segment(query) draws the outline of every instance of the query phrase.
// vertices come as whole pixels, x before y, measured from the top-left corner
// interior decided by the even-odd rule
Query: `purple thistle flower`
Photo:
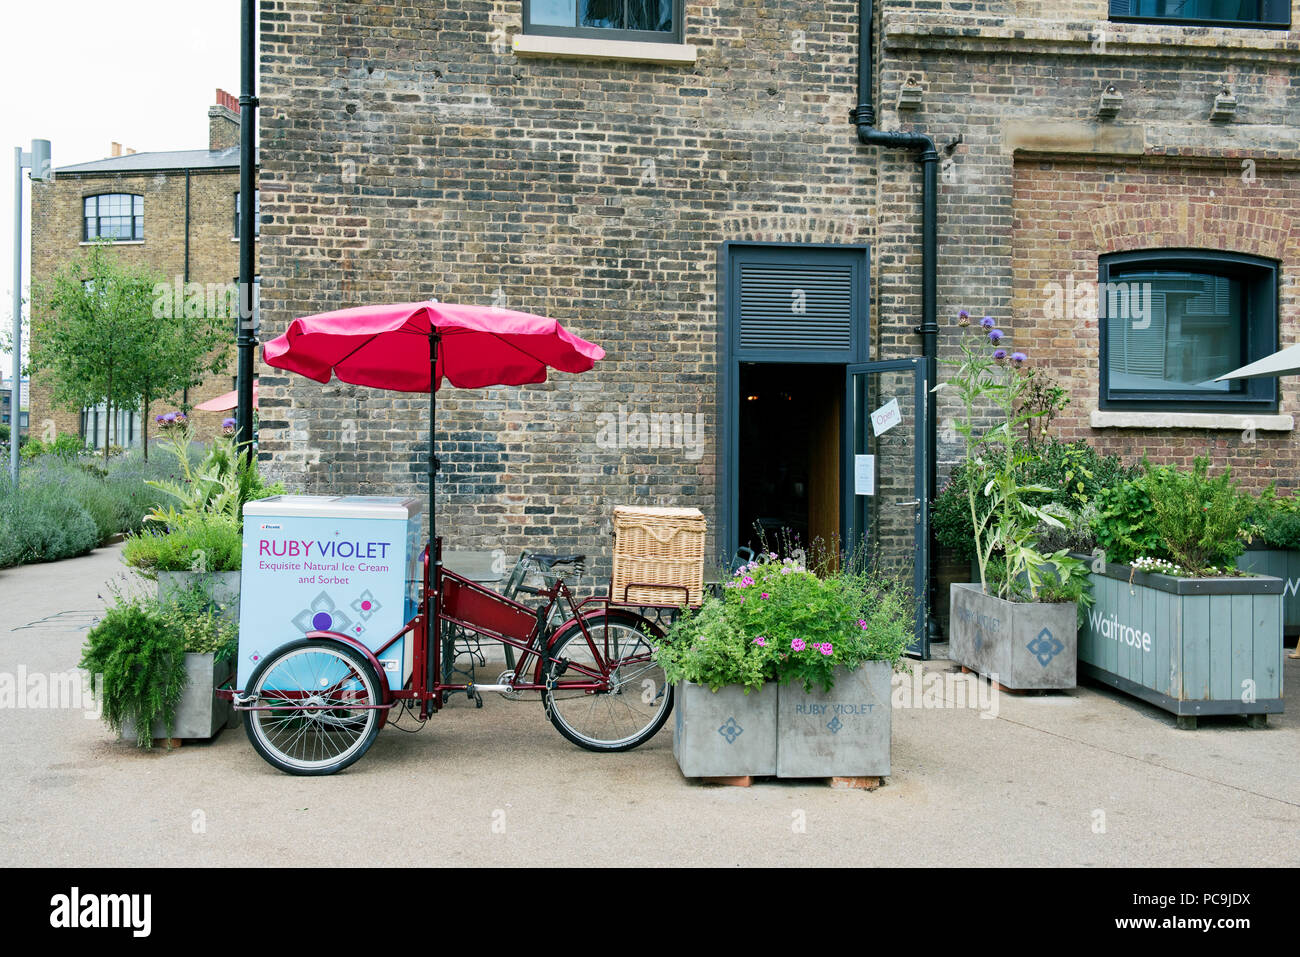
[[[960,327],[966,327],[970,325],[970,317],[968,312],[964,309],[959,311],[957,319],[957,325]]]
[[[1012,363],[1017,367],[1021,366],[1028,359],[1025,353],[1017,351],[1011,354],[1010,358]]]
[[[224,418],[222,424],[222,428],[232,428],[236,427],[236,418]]]
[[[1002,330],[994,328],[988,334],[989,340],[996,345],[1005,335]]]
[[[980,322],[980,326],[985,329],[991,329],[996,325],[991,316],[985,316]]]
[[[1005,349],[998,349],[994,351],[993,356],[994,360],[1000,364],[1005,362],[1007,357],[1007,353]]]

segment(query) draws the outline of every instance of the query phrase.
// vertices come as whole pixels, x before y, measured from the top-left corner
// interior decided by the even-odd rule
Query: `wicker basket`
[[[613,523],[615,539],[611,599],[616,602],[698,606],[703,599],[706,522],[701,510],[693,508],[615,506]]]

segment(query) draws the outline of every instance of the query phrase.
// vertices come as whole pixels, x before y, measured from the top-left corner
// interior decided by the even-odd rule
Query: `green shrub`
[[[82,505],[68,494],[66,483],[53,481],[44,483],[23,484],[16,495],[8,482],[0,498],[0,531],[7,543],[8,565],[52,561],[87,553],[99,543],[100,537],[96,522]]]
[[[124,547],[123,560],[127,564],[151,575],[161,571],[206,571],[215,572],[240,570],[242,555],[242,540],[238,520],[231,515],[219,513],[181,513],[175,519],[171,531],[167,532],[154,528],[144,530],[128,538]]]
[[[815,684],[830,690],[836,666],[852,668],[867,660],[884,660],[896,665],[912,639],[912,611],[905,590],[894,582],[860,573],[838,572],[819,577],[793,561],[767,559],[747,564],[724,587],[723,597],[708,597],[699,609],[681,616],[654,653],[670,682],[683,680],[717,689],[731,683],[755,690],[770,680],[799,682],[809,691]]]
[[[160,718],[169,738],[174,724],[175,712],[186,685],[183,632],[165,618],[156,604],[146,599],[131,599],[109,608],[102,619],[88,634],[80,665],[93,675],[102,675],[102,717],[115,732],[120,734],[126,722],[134,723],[137,746],[145,748],[152,747],[152,724]]]
[[[1097,547],[1103,551],[1108,561],[1125,564],[1144,556],[1168,558],[1168,553],[1155,527],[1153,507],[1146,486],[1146,477],[1142,476],[1103,491],[1095,501],[1097,510],[1093,523]]]
[[[213,654],[218,661],[230,658],[237,649],[238,630],[235,624],[222,616],[201,582],[195,581],[189,588],[171,593],[165,602],[160,603],[159,608],[162,619],[181,634],[184,652],[198,654]]]

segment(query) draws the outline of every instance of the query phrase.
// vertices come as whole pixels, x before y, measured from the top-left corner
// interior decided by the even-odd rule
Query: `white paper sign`
[[[854,455],[855,475],[855,495],[875,495],[875,455]]]
[[[901,423],[901,412],[896,397],[871,413],[870,417],[875,435],[879,436],[895,426]]]

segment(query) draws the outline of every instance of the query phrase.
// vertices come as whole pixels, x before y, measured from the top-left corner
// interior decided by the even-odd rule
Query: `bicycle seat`
[[[542,553],[532,552],[529,557],[540,565],[548,569],[557,564],[581,564],[585,563],[586,555],[557,555],[553,553]]]

